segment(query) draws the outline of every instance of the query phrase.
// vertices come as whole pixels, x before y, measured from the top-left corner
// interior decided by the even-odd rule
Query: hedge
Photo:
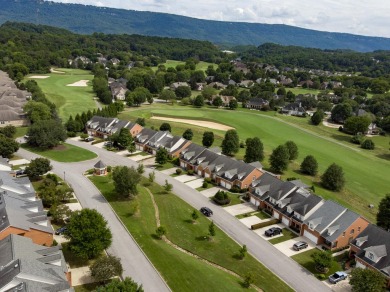
[[[275,218],[276,219],[271,219],[271,220],[259,223],[252,225],[251,226],[251,230],[255,230],[260,228],[272,225],[279,223],[280,223],[280,220]]]

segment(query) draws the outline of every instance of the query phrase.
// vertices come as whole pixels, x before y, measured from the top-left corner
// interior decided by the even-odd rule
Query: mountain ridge
[[[145,11],[127,10],[114,8],[100,7],[89,5],[60,3],[38,0],[0,0],[0,24],[9,21],[18,21],[36,23],[64,28],[77,33],[88,34],[99,32],[114,34],[136,34],[152,36],[171,37],[211,41],[216,44],[227,46],[248,45],[253,45],[257,46],[268,42],[284,45],[291,45],[325,49],[347,49],[364,52],[378,50],[390,50],[390,38],[363,36],[344,33],[325,32],[279,24],[268,24],[237,22],[228,22],[199,19],[178,15]]]

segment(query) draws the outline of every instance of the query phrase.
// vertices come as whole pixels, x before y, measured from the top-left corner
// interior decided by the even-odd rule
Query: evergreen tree
[[[210,131],[211,132],[205,131],[207,132],[204,132],[202,140],[202,144],[203,146],[208,147],[212,146],[212,145],[214,141],[214,133]]]

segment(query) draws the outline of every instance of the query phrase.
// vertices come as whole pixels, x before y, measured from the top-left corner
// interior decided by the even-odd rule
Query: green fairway
[[[30,147],[26,144],[22,144],[21,147],[27,150],[35,153],[50,159],[60,162],[76,162],[88,160],[92,159],[97,157],[97,154],[88,150],[65,143],[60,145],[53,149],[47,150],[42,150],[35,148]]]
[[[297,125],[274,112],[263,113],[255,111],[244,110],[232,111],[220,109],[216,110],[205,108],[199,109],[188,107],[159,105],[159,108],[155,107],[147,109],[144,107],[121,114],[121,118],[141,116],[148,118],[152,114],[170,116],[179,118],[212,120],[235,127],[239,134],[241,140],[251,137],[259,137],[264,143],[266,158],[262,163],[267,168],[269,155],[275,147],[289,140],[295,141],[299,148],[299,158],[289,166],[289,170],[284,173],[283,178],[294,177],[300,178],[306,183],[315,185],[316,193],[327,199],[333,199],[365,216],[371,221],[375,221],[376,208],[369,209],[368,205],[373,203],[376,207],[381,199],[388,192],[390,161],[386,159],[386,154],[381,155],[358,148],[352,144],[340,141],[324,133],[316,133],[317,129],[311,129],[299,124]],[[309,154],[313,155],[319,163],[319,170],[322,174],[328,166],[334,162],[342,166],[346,176],[346,186],[342,192],[337,193],[328,191],[322,188],[319,183],[319,175],[315,178],[299,174],[299,166],[305,156]],[[245,150],[241,148],[237,157],[242,158]],[[177,123],[171,123],[175,135],[175,127]],[[180,124],[181,131],[188,125]],[[201,138],[198,136],[194,140],[197,144]],[[196,131],[203,131],[199,127],[195,127]],[[153,119],[153,123],[158,122]],[[389,144],[384,141],[384,145]]]
[[[289,91],[290,91],[296,95],[301,94],[312,94],[316,95],[321,92],[320,91],[320,90],[311,89],[305,88],[301,88],[295,87],[297,88],[286,88],[287,93]]]
[[[156,267],[173,291],[194,291],[194,287],[199,291],[238,291],[243,290],[239,279],[227,273],[209,265],[174,248],[163,241],[157,239],[153,236],[156,228],[156,223],[154,209],[150,196],[144,187],[139,186],[139,194],[135,200],[117,200],[115,197],[113,183],[109,177],[89,177],[95,184],[108,200],[133,236]],[[290,291],[289,287],[249,255],[243,261],[234,257],[240,247],[221,231],[217,227],[216,234],[212,241],[204,239],[208,232],[209,220],[203,216],[199,217],[195,225],[190,220],[193,208],[173,194],[166,194],[162,187],[156,184],[148,186],[153,195],[159,210],[161,224],[167,228],[167,238],[177,245],[208,260],[244,276],[250,271],[254,273],[256,285],[265,291]]]
[[[74,116],[78,113],[92,109],[90,110],[97,108],[97,104],[93,99],[94,95],[92,88],[91,80],[93,79],[93,75],[88,71],[77,69],[69,69],[61,68],[56,70],[64,73],[65,74],[54,73],[39,75],[30,75],[26,80],[32,79],[36,81],[48,99],[56,105],[60,116],[66,122],[70,115]],[[79,81],[81,80],[88,80],[87,86],[66,86]],[[35,76],[50,76],[44,79],[36,78],[32,78]]]

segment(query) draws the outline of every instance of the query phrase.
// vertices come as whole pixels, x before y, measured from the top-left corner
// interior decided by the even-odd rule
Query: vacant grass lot
[[[43,150],[31,147],[26,144],[22,144],[21,147],[25,149],[45,157],[59,162],[76,162],[88,160],[92,159],[97,157],[97,154],[88,150],[65,143],[60,145],[53,149],[47,150]]]
[[[229,111],[231,110],[204,108],[200,109],[189,107],[166,105],[159,104],[152,107],[142,107],[138,109],[132,109],[121,114],[121,118],[135,120],[136,116],[149,118],[152,114],[170,116],[179,118],[213,120],[236,128],[242,141],[249,137],[259,137],[264,144],[266,159],[262,162],[266,169],[269,165],[268,158],[273,149],[289,140],[295,141],[299,148],[299,158],[290,164],[289,170],[284,173],[282,178],[295,177],[301,178],[305,183],[315,186],[317,194],[322,196],[326,199],[333,199],[365,216],[371,221],[375,221],[376,208],[369,209],[367,205],[372,204],[378,206],[380,200],[388,191],[390,162],[384,155],[376,155],[375,152],[366,151],[346,142],[342,142],[324,133],[319,133],[317,128],[302,125],[272,112],[265,113],[247,110]],[[342,166],[346,176],[346,187],[340,192],[336,193],[323,189],[319,183],[321,176],[313,177],[301,175],[299,171],[299,166],[305,156],[311,154],[318,160],[320,174],[324,172],[329,165],[334,162]],[[204,128],[177,123],[171,123],[174,135],[181,135],[187,127],[194,128],[194,142],[200,144]],[[219,146],[224,133],[220,131],[214,131],[217,136],[214,146]],[[159,126],[162,122],[155,120],[147,120],[147,126]],[[245,149],[241,149],[236,156],[239,160],[243,157]]]
[[[239,279],[225,272],[208,265],[201,261],[179,251],[170,246],[163,241],[155,238],[156,223],[153,205],[150,197],[143,186],[139,186],[139,194],[135,200],[116,200],[113,184],[109,177],[89,177],[106,197],[138,243],[162,275],[173,291],[232,291],[239,291],[243,289]],[[173,194],[167,194],[159,185],[153,184],[148,186],[159,208],[161,224],[167,228],[167,238],[177,245],[210,261],[214,262],[243,276],[250,271],[254,272],[256,285],[266,291],[291,291],[284,283],[253,258],[248,256],[243,260],[236,260],[235,256],[240,247],[220,230],[216,228],[216,235],[212,241],[205,240],[210,222],[206,217],[200,216],[196,224],[192,224],[191,215],[193,208]]]
[[[314,252],[318,251],[318,249],[313,249],[308,251],[300,253],[291,257],[294,260],[304,267],[316,276],[317,276],[322,273],[318,272],[315,268],[315,265],[311,256]],[[336,258],[332,263],[332,265],[329,270],[328,273],[325,274],[326,278],[332,274],[338,271],[342,271],[343,270],[339,262],[336,261]]]
[[[171,60],[167,60],[166,62],[161,65],[163,65],[167,68],[174,68],[178,65],[185,65],[185,62],[181,61]],[[216,64],[200,61],[196,66],[196,70],[200,70],[205,71],[208,67],[210,65],[214,65],[214,68],[218,67],[217,66]],[[151,67],[154,72],[157,71],[158,67],[156,65],[155,67]]]
[[[27,78],[26,81],[31,79],[36,81],[49,100],[55,104],[58,110],[59,114],[63,121],[67,121],[70,115],[74,116],[78,113],[91,109],[92,110],[98,107],[93,99],[94,95],[92,88],[91,80],[93,79],[93,75],[88,71],[77,69],[69,69],[61,68],[57,70],[65,73],[63,74],[56,73],[44,74],[42,75],[50,78],[42,79]],[[72,84],[81,80],[89,80],[87,87],[67,86],[68,84]],[[31,76],[35,76],[38,74],[30,75]]]

